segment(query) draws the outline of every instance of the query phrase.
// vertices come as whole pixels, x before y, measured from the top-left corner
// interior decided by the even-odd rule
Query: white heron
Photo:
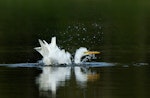
[[[45,65],[62,64],[66,64],[68,65],[72,63],[71,60],[71,54],[63,49],[61,49],[57,46],[56,41],[56,37],[52,37],[51,42],[49,45],[44,39],[43,41],[39,39],[39,42],[41,47],[35,47],[34,49],[40,53],[43,57],[43,59],[42,60]],[[94,54],[98,54],[101,52],[95,51],[88,51],[87,48],[83,47],[79,47],[81,48],[77,49],[74,57],[74,63],[78,64],[81,63],[81,58],[84,56]]]

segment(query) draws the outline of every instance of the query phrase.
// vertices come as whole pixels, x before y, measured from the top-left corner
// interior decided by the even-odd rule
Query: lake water
[[[148,64],[144,63],[126,65],[122,64],[110,63],[103,62],[99,63],[92,62],[85,65],[79,66],[74,66],[76,65],[70,66],[55,67],[45,66],[41,66],[36,63],[32,63],[12,64],[1,64],[0,71],[0,88],[1,86],[0,94],[1,98],[13,98],[11,97],[20,98],[63,98],[61,97],[70,98],[74,98],[78,97],[87,98],[102,98],[100,97],[109,98],[127,98],[125,97],[134,98],[148,98],[149,94],[150,86],[149,82],[150,82],[149,76],[150,72],[150,68]]]
[[[1,0],[0,3],[0,98],[75,98],[79,97],[84,98],[136,98],[149,98],[150,82],[149,76],[150,72],[150,38],[150,2],[147,0],[128,0],[124,1],[114,0],[63,0],[20,0]],[[48,66],[41,66],[36,62],[43,57],[32,48],[39,46],[38,39],[43,39],[49,42],[53,36],[57,36],[57,43],[60,48],[69,51],[73,56],[76,49],[80,47],[86,47],[90,50],[100,51],[101,55],[96,55],[97,58],[92,60],[89,62],[80,66],[76,65],[52,67]]]

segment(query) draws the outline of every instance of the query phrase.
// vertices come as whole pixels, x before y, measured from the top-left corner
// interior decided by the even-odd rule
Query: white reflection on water
[[[101,75],[95,72],[92,72],[91,70],[84,67],[74,67],[74,71],[76,80],[78,85],[81,87],[85,87],[87,82],[89,81],[93,81],[97,80],[100,76]]]
[[[92,72],[88,69],[83,67],[79,67],[75,66],[77,67],[43,67],[43,72],[37,77],[36,82],[39,86],[39,91],[43,93],[44,92],[51,91],[53,96],[57,95],[56,94],[57,88],[61,86],[65,86],[65,81],[71,79],[72,74],[75,75],[75,77],[77,84],[81,87],[85,87],[87,82],[88,81],[95,80],[99,78],[99,74],[95,73],[96,72]],[[72,73],[71,71],[72,69]],[[74,71],[74,74],[73,73]]]
[[[70,77],[71,68],[69,67],[43,67],[43,71],[36,80],[37,84],[39,84],[39,90],[42,91],[52,91],[52,94],[56,94],[57,87],[65,85],[64,84],[65,80],[69,79]]]

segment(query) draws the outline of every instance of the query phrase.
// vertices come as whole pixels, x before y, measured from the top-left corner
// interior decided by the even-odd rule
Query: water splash
[[[80,45],[82,44],[83,45],[87,43],[93,45],[98,45],[103,43],[103,26],[101,22],[101,20],[96,20],[98,21],[91,22],[85,23],[87,22],[82,23],[84,22],[80,22],[76,21],[67,25],[68,26],[64,27],[65,29],[61,31],[60,30],[58,35],[62,38],[65,39],[63,42],[65,44],[69,43],[69,45],[67,45],[68,47],[74,45],[74,46],[78,46],[79,44],[77,43],[71,43],[74,42],[80,42]]]
[[[81,61],[81,63],[84,63],[93,59],[97,59],[96,58],[95,54],[91,54],[93,55],[88,55],[84,57]]]

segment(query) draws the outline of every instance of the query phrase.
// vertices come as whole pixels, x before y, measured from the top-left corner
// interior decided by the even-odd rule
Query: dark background
[[[49,42],[53,36],[57,37],[58,46],[65,49],[73,54],[77,48],[82,46],[86,47],[91,50],[101,51],[103,53],[98,57],[97,61],[114,62],[124,62],[128,63],[133,62],[149,62],[150,56],[150,45],[149,41],[150,33],[149,35],[150,27],[150,2],[147,0],[127,0],[123,1],[115,0],[1,0],[0,3],[0,63],[10,63],[31,62],[35,62],[42,58],[33,48],[39,46],[38,39],[44,39]]]

